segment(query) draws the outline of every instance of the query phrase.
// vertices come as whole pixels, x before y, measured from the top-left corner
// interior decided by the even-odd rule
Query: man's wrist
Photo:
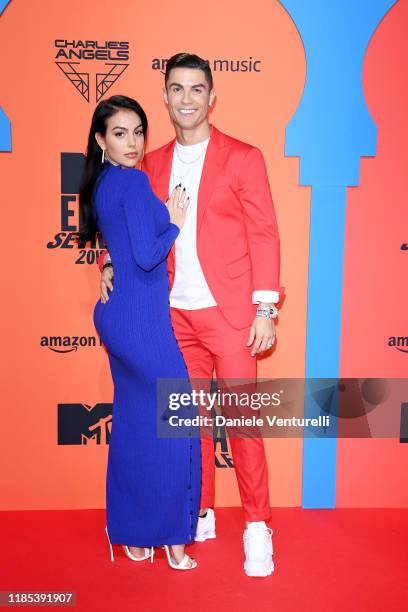
[[[258,317],[262,317],[268,319],[273,319],[277,318],[278,314],[278,310],[274,304],[263,306],[260,304],[257,308],[256,312],[256,316]]]

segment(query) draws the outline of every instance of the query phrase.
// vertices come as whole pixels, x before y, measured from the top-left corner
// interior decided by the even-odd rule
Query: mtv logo
[[[109,444],[110,440],[112,421],[112,403],[99,403],[92,407],[86,404],[75,403],[73,404],[58,404],[58,445],[85,445],[89,444],[104,445]]]
[[[401,412],[400,433],[400,443],[408,443],[408,403],[405,402],[401,404]]]
[[[75,153],[61,152],[61,194],[78,194],[79,192],[81,178],[85,167],[85,156],[81,153]]]
[[[234,464],[229,446],[226,429],[224,425],[214,426],[213,431],[213,440],[214,446],[215,464],[216,468],[233,468]],[[211,412],[212,418],[215,419],[217,412],[212,407]]]

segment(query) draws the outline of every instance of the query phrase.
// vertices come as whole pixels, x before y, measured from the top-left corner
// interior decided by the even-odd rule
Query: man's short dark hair
[[[209,85],[210,92],[213,87],[213,79],[211,69],[208,61],[194,54],[192,54],[185,52],[174,54],[167,62],[165,74],[165,84],[167,84],[171,70],[175,68],[189,68],[202,70]]]

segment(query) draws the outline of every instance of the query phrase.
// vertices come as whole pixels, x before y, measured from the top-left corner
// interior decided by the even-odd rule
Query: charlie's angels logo
[[[55,63],[62,72],[86,101],[90,101],[91,75],[95,73],[95,96],[97,103],[126,70],[129,64],[129,41],[105,41],[101,43],[94,40],[77,40],[55,39]]]
[[[78,403],[73,404],[58,404],[58,444],[63,445],[104,445],[109,444],[110,440],[112,423],[112,403],[99,403],[94,406]]]
[[[61,153],[61,191],[59,209],[60,231],[57,232],[52,240],[47,243],[47,249],[77,249],[78,256],[74,259],[76,264],[95,264],[100,253],[100,249],[106,249],[106,244],[98,233],[94,242],[90,244],[90,248],[86,249],[84,244],[78,245],[76,241],[77,233],[80,227],[81,223],[79,212],[79,199],[78,192],[85,161],[85,156],[81,153]]]

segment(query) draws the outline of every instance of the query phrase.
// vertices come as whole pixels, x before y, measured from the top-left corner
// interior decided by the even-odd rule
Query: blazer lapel
[[[214,190],[217,181],[221,174],[223,165],[228,149],[224,144],[224,140],[221,133],[213,126],[211,126],[211,132],[202,171],[198,196],[197,211],[197,237],[199,232],[206,208]]]
[[[164,202],[166,202],[169,196],[169,187],[172,163],[173,155],[176,140],[175,138],[162,149],[160,157],[156,164],[156,169],[153,188],[157,196]],[[170,276],[170,281],[172,281],[174,272],[175,260],[175,243],[173,243],[167,258],[167,264]]]
[[[163,201],[167,201],[169,194],[169,186],[172,163],[173,154],[176,140],[175,139],[164,147],[161,153],[161,159],[157,166],[155,181],[156,191],[157,196]]]

